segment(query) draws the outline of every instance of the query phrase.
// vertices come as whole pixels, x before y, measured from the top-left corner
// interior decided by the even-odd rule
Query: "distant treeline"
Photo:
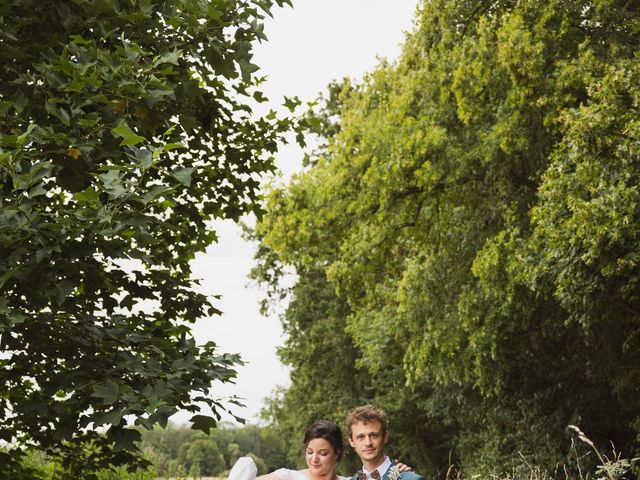
[[[148,469],[133,463],[127,466],[117,467],[107,464],[100,468],[87,473],[98,480],[151,480],[155,478],[195,478],[217,476],[225,476],[239,457],[248,456],[253,458],[260,474],[267,473],[281,467],[292,466],[286,457],[285,442],[276,436],[272,428],[252,425],[237,427],[223,423],[217,428],[211,430],[209,435],[186,426],[169,423],[165,429],[156,426],[153,430],[139,429],[143,437],[139,445],[143,457],[148,463]],[[61,464],[58,457],[46,455],[43,451],[36,449],[27,449],[21,467],[30,480],[57,480],[69,478],[69,465]],[[77,460],[81,461],[93,453],[90,445]],[[302,455],[302,444],[298,450]]]
[[[154,470],[158,476],[173,477],[188,474],[195,476],[219,476],[225,474],[241,456],[251,456],[255,461],[259,474],[267,473],[278,468],[291,465],[287,459],[284,439],[276,437],[272,428],[250,425],[239,427],[222,424],[208,435],[183,425],[174,425],[170,423],[166,429],[141,430],[142,434],[141,449],[145,458],[151,462]],[[303,452],[301,443],[298,451]]]

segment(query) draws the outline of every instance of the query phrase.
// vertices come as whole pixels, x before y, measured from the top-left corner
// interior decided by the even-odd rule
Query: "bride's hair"
[[[313,439],[321,438],[327,440],[332,446],[337,453],[337,460],[341,461],[345,448],[342,433],[339,427],[334,422],[319,420],[311,424],[306,430],[303,442],[305,446]]]

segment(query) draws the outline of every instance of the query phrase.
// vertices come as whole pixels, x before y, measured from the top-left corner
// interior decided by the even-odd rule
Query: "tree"
[[[257,225],[262,279],[273,284],[290,268],[298,275],[283,322],[291,337],[281,357],[292,366],[292,384],[272,410],[277,423],[291,424],[289,400],[322,398],[330,391],[342,401],[354,402],[352,384],[338,375],[330,375],[335,384],[314,381],[309,365],[322,365],[327,353],[352,345],[350,355],[334,355],[331,372],[366,371],[359,393],[389,411],[394,441],[421,471],[446,470],[447,450],[473,474],[510,469],[521,453],[530,461],[552,470],[560,462],[571,462],[566,425],[577,421],[603,445],[610,441],[627,453],[637,448],[638,366],[637,232],[636,89],[632,80],[637,72],[638,12],[625,2],[603,1],[536,2],[431,0],[420,4],[415,30],[408,37],[396,64],[382,63],[360,83],[345,88],[331,115],[320,112],[318,125],[329,135],[326,149],[286,186],[273,189],[267,200],[267,213]],[[319,339],[315,332],[329,318],[335,319],[335,304],[344,305],[342,323],[334,322]],[[338,113],[340,128],[322,122]],[[309,315],[299,315],[298,296]],[[310,283],[311,273],[327,281]]]
[[[369,384],[367,370],[356,367],[356,351],[350,337],[344,334],[345,322],[348,312],[348,304],[335,295],[323,272],[315,270],[301,273],[291,294],[291,298],[285,314],[287,321],[282,324],[286,338],[284,346],[278,349],[278,354],[283,363],[294,366],[290,376],[292,387],[270,399],[272,411],[268,411],[268,416],[279,422],[275,433],[278,437],[290,439],[288,443],[288,463],[301,466],[305,463],[301,454],[304,431],[314,420],[323,419],[335,421],[339,425],[343,425],[346,414],[352,405],[367,397]],[[356,465],[348,458],[340,464],[341,470],[346,473]]]
[[[188,443],[183,444],[178,458],[188,471],[194,471],[195,468],[202,476],[217,476],[226,468],[224,458],[214,439],[209,438],[197,438]]]
[[[202,474],[213,469],[217,472],[230,469],[240,456],[253,456],[260,473],[267,473],[286,465],[284,438],[274,433],[272,428],[253,425],[237,427],[222,422],[208,437],[201,432],[195,432],[186,426],[175,426],[170,423],[167,428],[156,427],[151,430],[141,430],[142,436],[141,448],[159,475],[168,475],[171,465],[175,471],[179,464],[188,471],[197,466]],[[205,465],[205,459],[215,461],[216,468]],[[213,444],[205,442],[213,442],[218,453],[214,454],[202,452],[213,449]],[[218,454],[222,455],[223,459],[221,464]],[[198,445],[192,448],[192,444]]]
[[[126,417],[133,416],[137,425],[149,427],[181,409],[193,412],[194,427],[207,431],[216,423],[210,416],[196,414],[204,404],[217,416],[223,406],[208,393],[213,381],[231,381],[238,356],[216,353],[214,342],[196,346],[188,325],[200,318],[219,313],[210,299],[197,292],[198,281],[191,278],[189,261],[217,238],[209,222],[216,218],[238,219],[242,214],[259,211],[259,176],[274,169],[272,153],[293,122],[272,113],[257,119],[252,116],[251,102],[264,101],[251,59],[252,42],[265,39],[262,20],[277,3],[281,7],[288,0],[184,0],[169,2],[154,0],[0,1],[0,212],[0,349],[0,439],[20,445],[37,445],[50,454],[62,455],[72,477],[108,464],[122,464],[133,460],[138,431],[127,428]],[[2,453],[0,470],[11,473],[20,449]]]
[[[634,80],[640,71],[638,59],[622,58],[609,65],[601,66],[601,75],[588,86],[589,98],[580,108],[568,111],[562,120],[567,132],[550,156],[551,162],[542,180],[539,202],[531,215],[535,229],[524,250],[531,260],[521,279],[537,289],[548,289],[567,313],[567,322],[584,332],[589,351],[588,365],[591,375],[607,379],[607,388],[613,396],[625,422],[633,423],[637,433],[640,426],[640,301],[637,287],[640,277],[637,260],[640,256],[637,239],[640,234],[640,199],[637,185],[640,174],[637,149],[640,90]],[[629,427],[603,415],[596,434],[613,429],[623,432]]]

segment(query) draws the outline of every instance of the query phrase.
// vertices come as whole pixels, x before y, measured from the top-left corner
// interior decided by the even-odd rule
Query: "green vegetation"
[[[613,444],[625,459],[635,454],[640,442],[640,129],[640,11],[629,2],[612,0],[512,1],[424,0],[417,13],[415,30],[407,36],[399,61],[381,64],[359,84],[348,81],[332,85],[325,106],[307,116],[308,125],[323,139],[322,147],[308,158],[308,168],[284,187],[274,187],[266,203],[267,212],[253,234],[261,242],[254,277],[269,285],[271,300],[289,298],[282,322],[288,338],[279,355],[292,369],[292,385],[273,398],[267,412],[282,437],[294,438],[316,417],[342,422],[347,409],[369,401],[387,410],[391,420],[393,453],[423,472],[446,472],[450,462],[462,467],[468,476],[510,473],[524,461],[547,472],[577,468],[566,426],[577,423],[599,446]],[[280,279],[290,270],[297,274],[294,287],[280,288]],[[347,472],[356,465],[352,458],[345,463]]]
[[[190,261],[217,238],[210,221],[262,212],[258,177],[273,170],[276,146],[296,124],[273,113],[254,118],[251,105],[265,101],[251,56],[252,42],[264,39],[262,19],[288,0],[0,0],[0,441],[0,478],[64,480],[220,475],[241,455],[253,455],[261,471],[302,463],[299,444],[305,427],[318,417],[343,422],[348,409],[369,401],[387,410],[391,420],[391,452],[429,477],[586,478],[584,471],[614,480],[629,471],[640,440],[640,9],[627,0],[423,0],[397,63],[382,63],[359,84],[348,80],[330,85],[327,101],[302,120],[321,142],[289,185],[272,188],[253,236],[260,242],[255,278],[269,286],[270,300],[289,299],[282,321],[288,338],[279,355],[292,369],[291,386],[274,395],[265,411],[272,426],[212,430],[225,407],[209,393],[214,382],[233,380],[239,357],[217,353],[214,342],[196,346],[189,327],[197,319],[219,313],[190,276]],[[192,412],[193,430],[165,425],[177,410]],[[579,425],[591,437],[572,446],[569,424]],[[343,474],[355,471],[357,461],[351,454],[341,467]],[[295,285],[283,289],[280,279],[293,270]],[[610,441],[617,451],[607,459],[601,454]],[[213,417],[198,414],[203,404],[213,410]],[[295,111],[297,99],[284,102]]]
[[[206,435],[202,432],[196,432],[186,427],[169,425],[166,430],[158,428],[143,432],[140,446],[146,458],[150,460],[159,476],[176,476],[180,471],[205,476],[224,476],[240,456],[250,456],[254,458],[260,475],[288,465],[285,452],[285,439],[274,436],[271,428],[250,425],[240,428],[233,428],[223,425]]]
[[[141,430],[142,440],[139,445],[145,458],[150,461],[151,466],[147,469],[120,467],[105,468],[94,473],[98,480],[143,480],[166,479],[196,480],[202,477],[226,478],[235,461],[242,456],[252,456],[258,468],[258,474],[263,474],[281,467],[295,468],[285,460],[287,439],[276,436],[272,427],[260,427],[252,425],[236,428],[223,423],[208,436],[184,426],[177,426],[170,423],[163,429],[157,427],[151,430]],[[571,426],[575,439],[579,444],[588,446],[589,452],[579,453],[574,443],[571,450],[576,462],[575,472],[561,467],[554,472],[548,472],[538,466],[533,466],[521,458],[509,472],[487,474],[482,477],[495,480],[587,480],[593,477],[608,480],[621,480],[627,478],[638,459],[627,459],[614,452],[609,455],[599,451],[590,439],[576,427]],[[41,451],[31,450],[22,459],[26,479],[58,480],[65,469],[54,459],[49,458]],[[445,480],[462,480],[476,477],[452,464],[441,477]],[[590,470],[585,470],[585,457],[588,453],[597,455],[598,464]],[[299,438],[294,442],[298,448],[297,459],[301,461],[303,457],[302,445]],[[347,474],[351,473],[341,464],[341,469]],[[427,474],[426,478],[435,478],[434,474]]]
[[[138,446],[151,467],[147,469],[138,469],[134,464],[130,470],[125,466],[106,468],[93,472],[97,480],[150,480],[156,478],[193,478],[219,476],[225,476],[240,456],[251,456],[255,462],[260,475],[287,465],[284,439],[275,437],[270,427],[247,426],[239,428],[231,427],[223,423],[209,435],[185,426],[177,426],[169,423],[166,428],[140,429],[141,440]],[[21,467],[25,478],[43,480],[56,480],[65,476],[67,470],[55,459],[38,450],[31,450],[22,459]]]
[[[179,410],[192,412],[193,427],[209,432],[224,406],[209,393],[213,383],[233,379],[239,356],[218,353],[213,342],[197,346],[189,326],[198,319],[219,313],[209,298],[197,292],[198,281],[191,278],[190,261],[217,238],[210,222],[217,218],[236,219],[258,209],[260,175],[274,170],[273,152],[293,122],[272,112],[261,118],[253,117],[251,106],[264,99],[251,57],[252,42],[264,39],[262,19],[277,5],[289,4],[289,0],[55,0],[0,0],[0,341],[0,438],[12,447],[0,453],[0,478],[29,478],[19,472],[23,448],[34,447],[61,461],[68,478],[95,478],[95,472],[109,465],[128,465],[140,459],[134,442],[140,438],[139,430],[128,428],[126,417],[149,429]],[[201,405],[212,409],[214,417],[199,414]]]

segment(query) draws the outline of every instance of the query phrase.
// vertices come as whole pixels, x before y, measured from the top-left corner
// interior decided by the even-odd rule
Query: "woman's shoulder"
[[[285,468],[281,468],[274,471],[273,474],[274,475],[281,480],[308,480],[308,477],[304,474],[302,470],[293,470]]]

